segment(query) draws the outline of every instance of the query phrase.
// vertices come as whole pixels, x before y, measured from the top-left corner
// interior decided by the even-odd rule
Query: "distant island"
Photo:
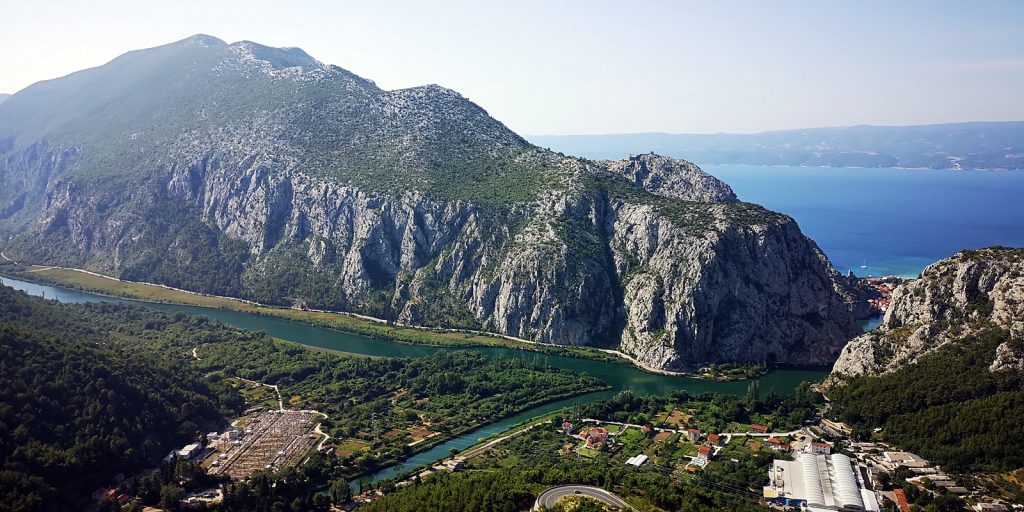
[[[684,134],[650,133],[589,135],[540,135],[527,137],[534,144],[567,154],[595,159],[621,158],[622,154],[656,152],[663,155],[686,158],[701,165],[770,165],[836,167],[884,167],[948,169],[1024,169],[1024,121],[1009,122],[977,122],[912,126],[860,126],[772,131],[753,134]]]

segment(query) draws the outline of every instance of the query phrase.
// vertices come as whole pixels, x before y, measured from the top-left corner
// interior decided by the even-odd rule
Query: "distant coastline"
[[[783,166],[825,168],[887,168],[941,170],[977,170],[981,171],[1024,170],[1024,121],[978,122],[909,126],[855,126],[772,131],[749,134],[733,133],[702,134],[638,133],[579,135],[535,135],[526,137],[534,144],[567,154],[594,159],[618,159],[626,155],[651,152],[688,160],[701,165],[745,165],[769,167]]]
[[[946,171],[961,172],[1016,172],[1024,170],[1024,168],[946,168],[916,167],[882,166],[826,166],[804,165],[774,164],[761,164],[745,163],[741,164],[721,163],[701,163],[702,166],[721,166],[759,168],[757,167],[780,168],[834,169],[893,170],[924,171],[938,171],[942,172]]]

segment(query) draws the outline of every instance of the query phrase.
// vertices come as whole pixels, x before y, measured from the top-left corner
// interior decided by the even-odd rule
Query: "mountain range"
[[[652,151],[675,157],[682,157],[706,165],[733,165],[847,167],[882,167],[948,169],[1024,169],[1024,122],[971,122],[912,126],[861,126],[774,131],[751,134],[683,134],[649,133],[593,135],[540,135],[527,137],[535,144],[565,153],[601,159]]]
[[[407,324],[478,329],[548,343],[617,348],[649,368],[687,370],[715,362],[831,363],[847,340],[860,331],[857,319],[867,313],[856,281],[842,277],[790,217],[736,199],[730,188],[689,162],[651,154],[604,162],[566,156],[533,145],[458,93],[435,85],[388,91],[337,66],[323,64],[297,48],[272,48],[246,41],[228,44],[212,36],[198,35],[164,46],[127,53],[100,67],[32,85],[0,104],[0,228],[6,256],[25,262],[83,268],[115,276],[279,305],[357,312]]]

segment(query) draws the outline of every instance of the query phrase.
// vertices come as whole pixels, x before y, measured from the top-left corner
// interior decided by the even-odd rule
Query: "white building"
[[[191,459],[200,453],[202,446],[198,443],[192,443],[180,449],[170,451],[163,459],[164,463],[170,462],[175,456],[186,459]]]
[[[884,454],[886,464],[892,468],[902,466],[913,469],[918,468],[925,468],[929,466],[928,461],[910,452],[894,451],[886,451]]]
[[[804,507],[811,511],[876,512],[880,509],[872,494],[866,501],[860,482],[856,476],[854,462],[848,457],[841,454],[826,455],[822,454],[799,453],[794,461],[775,460],[769,472],[771,484],[764,488],[764,496],[766,500],[782,505],[796,507]]]
[[[629,458],[626,462],[627,465],[633,465],[638,467],[648,460],[648,455],[640,454]]]
[[[815,441],[808,445],[808,451],[813,454],[822,454],[826,455],[831,454],[832,444],[824,442],[819,442]]]
[[[192,443],[185,446],[181,449],[177,451],[177,455],[183,458],[190,459],[197,455],[200,451],[202,447],[199,443]]]

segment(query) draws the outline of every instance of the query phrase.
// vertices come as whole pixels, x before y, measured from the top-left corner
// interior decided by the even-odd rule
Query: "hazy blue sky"
[[[636,132],[745,132],[787,128],[860,124],[912,124],[974,120],[1024,120],[1024,1],[745,2],[639,2],[549,1],[468,2],[438,1],[223,1],[5,0],[0,8],[0,92],[14,92],[34,82],[103,63],[128,50],[167,43],[201,32],[232,42],[247,39],[274,46],[299,46],[321,61],[342,66],[389,89],[435,83],[458,90],[514,129],[526,134]]]

